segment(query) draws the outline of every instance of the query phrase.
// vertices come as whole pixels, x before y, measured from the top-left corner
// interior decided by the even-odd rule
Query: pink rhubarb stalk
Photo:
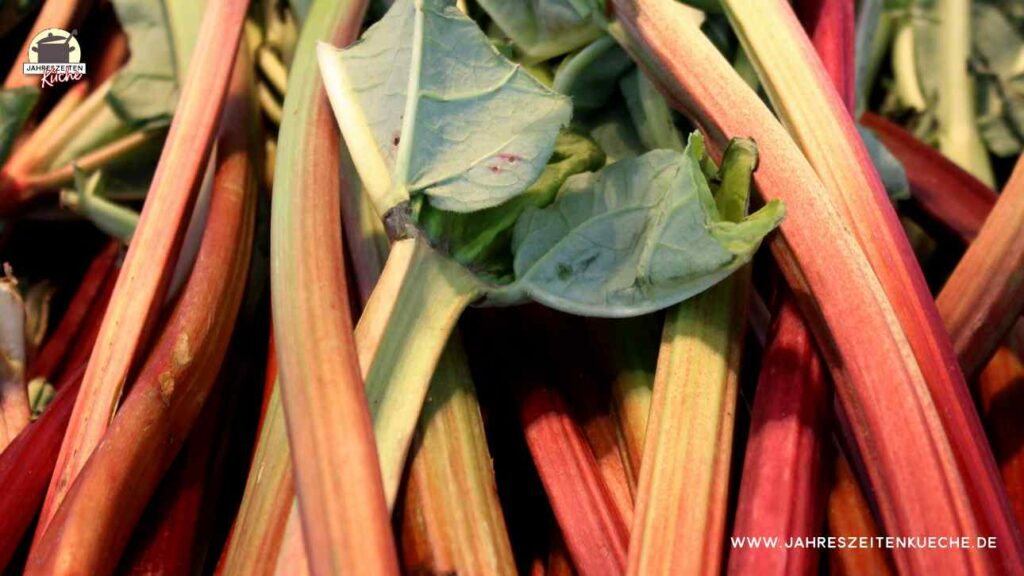
[[[184,291],[125,402],[83,468],[68,487],[65,497],[31,552],[26,574],[111,573],[149,500],[195,422],[215,380],[223,360],[241,302],[249,261],[255,214],[256,178],[253,157],[249,149],[249,130],[253,118],[249,91],[251,74],[243,58],[236,67],[228,106],[225,111],[209,214],[200,251]],[[201,32],[199,47],[207,36]]]
[[[733,533],[737,537],[777,537],[784,541],[790,537],[813,537],[821,534],[825,505],[825,445],[830,439],[828,432],[828,414],[831,407],[829,381],[793,300],[786,298],[776,319],[772,336],[764,353],[753,410]],[[733,574],[809,574],[817,572],[819,550],[811,548],[780,548],[734,547],[729,556],[728,573]]]
[[[1019,318],[1024,306],[1024,237],[1020,232],[1024,224],[1024,157],[1017,162],[1015,170],[976,238],[972,243],[943,288],[937,300],[937,304],[950,334],[965,374],[974,374],[985,365],[1004,336]]]
[[[136,230],[90,360],[41,517],[43,528],[55,513],[65,494],[104,434],[114,414],[124,386],[145,347],[162,305],[212,143],[226,92],[249,0],[224,0],[208,4],[196,45],[196,57],[184,82],[178,106]]]
[[[30,365],[28,373],[28,381],[37,378],[50,379],[54,377],[66,358],[73,342],[79,334],[93,305],[102,295],[105,280],[114,268],[120,249],[120,244],[112,239],[94,258],[82,279],[60,322]]]
[[[618,21],[612,24],[613,31],[675,105],[693,116],[721,151],[728,136],[751,136],[758,144],[763,160],[754,178],[763,197],[786,201],[788,215],[771,247],[796,294],[839,386],[839,395],[852,421],[884,523],[891,534],[920,535],[942,532],[996,535],[1008,545],[994,552],[967,550],[941,556],[920,550],[900,550],[897,561],[907,570],[967,572],[993,570],[990,560],[1008,570],[1021,568],[1020,548],[997,473],[945,336],[905,240],[893,237],[895,216],[884,195],[876,197],[873,178],[864,185],[844,186],[852,193],[872,192],[867,202],[832,195],[780,123],[671,0],[613,0]],[[850,155],[834,151],[834,142],[857,143],[845,134],[844,110],[818,62],[809,84],[828,88],[818,91],[832,98],[825,117],[813,125],[835,124],[842,133],[827,140],[832,155],[856,166],[846,168],[851,183],[871,176],[860,170],[870,160],[856,145]],[[798,64],[813,52],[794,18],[780,29],[805,44],[793,61]],[[866,239],[883,233],[882,240],[861,248],[850,231],[866,232]],[[852,222],[842,216],[839,204],[865,212],[863,220]],[[868,255],[883,255],[892,268],[870,266]],[[938,382],[951,384],[930,389],[922,367]],[[900,315],[923,313],[901,328]],[[935,395],[943,403],[940,411],[933,402],[932,389],[949,392]],[[914,351],[930,361],[919,364]]]

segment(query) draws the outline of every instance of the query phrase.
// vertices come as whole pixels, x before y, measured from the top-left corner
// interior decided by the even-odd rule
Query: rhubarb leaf
[[[633,158],[642,154],[646,151],[636,131],[628,112],[624,106],[616,106],[605,110],[601,115],[592,119],[588,124],[590,135],[604,151],[609,164],[628,158]]]
[[[603,33],[595,19],[599,15],[598,8],[593,0],[477,0],[480,6],[524,54],[529,61],[540,61],[571,52],[598,38]]]
[[[0,165],[5,162],[24,123],[28,119],[38,100],[39,88],[31,86],[17,89],[0,90]]]
[[[910,198],[910,191],[908,178],[903,166],[900,162],[871,131],[865,128],[858,123],[857,127],[873,163],[891,200],[905,200]]]
[[[976,72],[979,105],[978,118],[979,129],[989,149],[997,155],[1004,157],[1019,154],[1024,146],[1024,33],[1018,31],[1001,10],[989,4],[975,4],[972,9],[973,43],[973,67]]]
[[[566,130],[558,136],[554,152],[539,178],[523,193],[496,207],[466,214],[443,211],[428,205],[423,208],[419,216],[420,224],[433,244],[442,246],[448,254],[458,262],[498,283],[512,274],[511,240],[513,229],[518,218],[529,207],[545,207],[553,201],[560,187],[571,175],[598,169],[604,165],[605,155],[590,138]]]
[[[685,152],[658,150],[611,165],[598,172],[571,176],[552,205],[543,209],[527,209],[516,224],[513,240],[515,282],[488,295],[497,304],[531,299],[563,311],[590,316],[619,317],[638,315],[674,305],[714,285],[748,262],[764,237],[778,225],[785,213],[782,203],[771,202],[754,214],[739,221],[724,220],[717,206],[746,205],[749,187],[723,186],[720,190],[731,197],[714,198],[702,168],[703,139],[694,133]],[[729,174],[718,177],[724,182]]]
[[[559,128],[567,124],[571,115],[570,100],[550,90],[518,66],[501,57],[475,23],[456,8],[452,0],[399,0],[379,22],[370,28],[360,42],[340,51],[321,44],[319,57],[322,73],[335,113],[367,192],[381,215],[418,193],[428,197],[432,206],[457,213],[493,207],[524,191],[538,176],[552,153]]]
[[[615,91],[619,78],[633,66],[633,62],[615,40],[608,36],[603,36],[563,60],[555,71],[553,88],[557,91],[570,97],[575,110],[592,110],[600,108],[606,104]]]
[[[641,142],[650,150],[659,149],[684,150],[684,145],[673,120],[671,109],[656,88],[645,75],[637,69],[622,78],[620,86]]]
[[[111,106],[121,118],[133,125],[158,124],[168,124],[176,103],[178,86],[170,28],[167,21],[167,15],[162,2],[121,0],[114,3],[118,18],[127,35],[131,57],[123,69],[114,78],[107,98]]]
[[[116,113],[127,123],[135,127],[168,125],[176,105],[179,85],[188,65],[206,1],[177,2],[168,0],[114,0],[113,4],[119,21],[127,36],[131,57],[122,70],[113,78],[107,101]]]

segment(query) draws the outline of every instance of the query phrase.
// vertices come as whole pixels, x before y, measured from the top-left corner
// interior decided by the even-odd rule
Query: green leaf
[[[205,2],[196,0],[186,2],[179,0],[114,0],[113,4],[119,21],[127,35],[131,57],[122,70],[115,75],[106,100],[123,120],[133,126],[157,126],[169,123],[177,102],[179,84],[189,63]]]
[[[555,71],[553,89],[570,97],[575,110],[594,110],[606,105],[610,97],[614,94],[618,79],[633,66],[633,62],[615,40],[609,36],[602,36],[579,51],[565,58]]]
[[[880,176],[888,194],[891,200],[904,200],[910,198],[909,182],[906,173],[902,164],[871,131],[865,128],[858,123],[857,127],[873,163]]]
[[[480,6],[525,55],[528,61],[540,61],[571,52],[589,43],[604,33],[594,18],[599,15],[593,1],[584,0],[477,0]]]
[[[328,94],[355,165],[380,216],[419,193],[426,196],[435,207],[457,213],[493,207],[520,193],[537,178],[552,153],[559,128],[567,124],[571,115],[571,103],[501,56],[474,22],[459,11],[451,0],[401,0],[357,43],[342,51],[320,44],[320,64]]]
[[[608,166],[596,173],[573,176],[563,186],[555,202],[545,209],[528,209],[516,224],[513,241],[516,282],[489,295],[498,304],[531,299],[562,311],[591,316],[619,317],[639,315],[673,305],[709,288],[749,261],[763,238],[779,224],[785,212],[782,203],[772,202],[748,218],[729,220],[748,202],[750,174],[757,160],[748,156],[754,145],[748,142],[737,150],[747,152],[746,161],[724,161],[718,198],[714,197],[701,167],[703,143],[696,133],[684,153],[662,149]]]
[[[674,123],[670,107],[654,86],[641,71],[637,69],[622,78],[620,85],[629,111],[640,139],[644,146],[651,150],[659,149],[684,150],[682,139]]]
[[[972,8],[972,37],[979,106],[978,115],[979,130],[989,149],[995,154],[1003,157],[1014,156],[1024,150],[1024,37],[1002,11],[994,5],[979,3]]]
[[[523,193],[496,207],[466,214],[443,211],[427,205],[419,214],[419,222],[433,244],[440,247],[459,263],[496,282],[500,282],[512,274],[511,242],[512,233],[516,220],[529,207],[544,207],[552,202],[563,183],[572,175],[598,169],[604,165],[605,156],[595,143],[585,136],[565,130],[556,141],[555,151],[538,179]]]
[[[631,118],[624,105],[617,105],[605,109],[600,115],[590,120],[587,124],[591,136],[604,151],[609,164],[641,155],[646,151],[637,134]]]
[[[5,162],[22,127],[34,109],[39,97],[39,89],[33,86],[14,89],[0,90],[0,165]]]

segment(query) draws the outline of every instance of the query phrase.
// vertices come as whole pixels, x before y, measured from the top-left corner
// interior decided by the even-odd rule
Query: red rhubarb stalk
[[[136,531],[121,563],[121,573],[142,576],[158,574],[192,574],[197,561],[199,524],[203,503],[207,495],[207,483],[220,425],[219,420],[227,413],[222,389],[218,388],[206,404],[185,446],[167,474],[153,498]]]
[[[561,530],[567,547],[577,569],[584,575],[623,574],[626,567],[628,539],[628,526],[618,513],[609,491],[600,473],[597,461],[583,433],[572,419],[560,395],[554,391],[540,386],[534,386],[523,395],[519,402],[519,413],[528,446]]]
[[[1004,336],[1018,319],[1024,307],[1024,238],[1020,230],[1024,222],[1024,157],[1018,161],[1013,174],[978,234],[949,278],[937,299],[937,304],[951,336],[959,359],[965,373],[973,375],[984,366]]]
[[[991,568],[1000,561],[1009,571],[1020,567],[1020,547],[997,472],[944,331],[904,238],[896,237],[895,216],[884,194],[876,199],[874,179],[862,169],[869,160],[842,126],[853,123],[830,111],[842,109],[832,86],[818,91],[831,96],[828,115],[815,125],[839,123],[839,140],[853,147],[850,154],[831,152],[853,166],[840,167],[851,182],[868,182],[844,187],[850,194],[872,193],[866,200],[833,196],[771,113],[714,48],[670,0],[614,0],[619,21],[612,26],[615,33],[676,105],[698,120],[712,143],[723,149],[727,135],[751,136],[764,154],[754,180],[765,199],[785,200],[788,216],[771,246],[810,323],[839,386],[839,395],[853,422],[859,451],[864,455],[884,523],[891,533],[921,535],[947,530],[952,533],[993,534],[1008,545],[995,551],[966,550],[940,557],[926,551],[900,550],[897,558],[907,570],[962,572]],[[811,88],[828,83],[819,62],[803,85]],[[842,217],[838,203],[866,214],[856,223]],[[806,45],[789,68],[806,74]],[[859,229],[863,238],[882,238],[860,247],[850,233]],[[880,254],[888,264],[872,268],[863,250],[869,250],[874,262]],[[792,36],[807,42],[794,20],[781,28],[798,32]],[[932,401],[934,391],[942,410]]]
[[[68,423],[85,368],[83,363],[62,385],[53,400],[40,418],[28,426],[0,456],[0,483],[4,488],[0,493],[0,515],[4,520],[0,524],[0,572],[6,568],[26,532],[36,517],[57,459],[61,441]]]
[[[71,483],[65,497],[30,554],[26,574],[58,574],[84,571],[95,575],[112,572],[145,506],[181,447],[210,392],[226,352],[240,304],[248,268],[255,214],[256,174],[249,145],[249,128],[253,119],[249,95],[251,72],[245,59],[238,60],[228,105],[224,114],[209,216],[197,260],[184,290],[169,320],[126,400],[78,476]],[[200,33],[199,47],[211,39],[208,19]]]
[[[116,409],[122,389],[147,342],[161,308],[204,169],[224,100],[249,0],[225,0],[209,3],[198,35],[194,61],[184,82],[179,103],[136,230],[90,360],[41,517],[41,526],[45,526],[60,504],[66,492],[104,434]]]
[[[1024,404],[1024,362],[1018,352],[1001,346],[978,378],[978,392],[981,408],[994,449],[998,457],[1000,469],[1010,497],[1019,525],[1024,525],[1024,439],[1024,433],[1020,425],[1021,408]]]
[[[73,342],[79,334],[86,321],[89,312],[102,295],[105,280],[115,264],[121,245],[111,239],[93,260],[82,279],[60,322],[30,365],[27,378],[31,380],[37,378],[52,379],[61,367]]]
[[[882,535],[847,460],[841,453],[837,453],[833,461],[833,479],[832,488],[828,498],[828,525],[830,535],[843,538],[876,538]],[[833,549],[829,550],[830,572],[833,576],[854,576],[870,574],[874,576],[888,576],[896,573],[891,558],[885,548],[857,548]]]
[[[998,197],[993,190],[934,149],[919,140],[900,126],[876,114],[868,112],[862,116],[861,123],[875,134],[904,167],[909,181],[913,203],[930,218],[966,243],[974,241]]]
[[[787,297],[775,321],[774,330],[764,353],[753,409],[733,532],[734,537],[777,537],[783,541],[791,537],[812,537],[821,534],[825,505],[825,481],[824,444],[829,441],[828,414],[831,407],[830,386],[809,334],[792,299]],[[811,574],[817,572],[819,551],[813,548],[760,547],[733,547],[729,557],[728,573],[733,574]]]
[[[856,104],[855,43],[856,16],[854,0],[795,0],[793,7],[801,23],[808,34],[819,57],[832,82],[847,108],[852,111]]]
[[[787,2],[783,0],[723,0],[726,11],[743,44],[754,59],[775,108],[840,209],[844,221],[857,238],[896,313],[925,380],[958,467],[966,500],[964,530],[995,536],[1008,544],[996,551],[967,554],[982,557],[987,569],[1024,570],[1024,546],[1016,529],[994,461],[943,322],[894,209],[853,122]]]

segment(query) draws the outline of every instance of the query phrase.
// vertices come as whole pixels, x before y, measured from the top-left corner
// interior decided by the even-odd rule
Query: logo
[[[62,83],[78,81],[86,74],[86,64],[81,62],[82,57],[80,45],[76,37],[77,31],[70,32],[57,28],[48,28],[40,32],[33,38],[28,51],[28,62],[23,63],[23,74],[40,76],[41,87],[50,87]]]

